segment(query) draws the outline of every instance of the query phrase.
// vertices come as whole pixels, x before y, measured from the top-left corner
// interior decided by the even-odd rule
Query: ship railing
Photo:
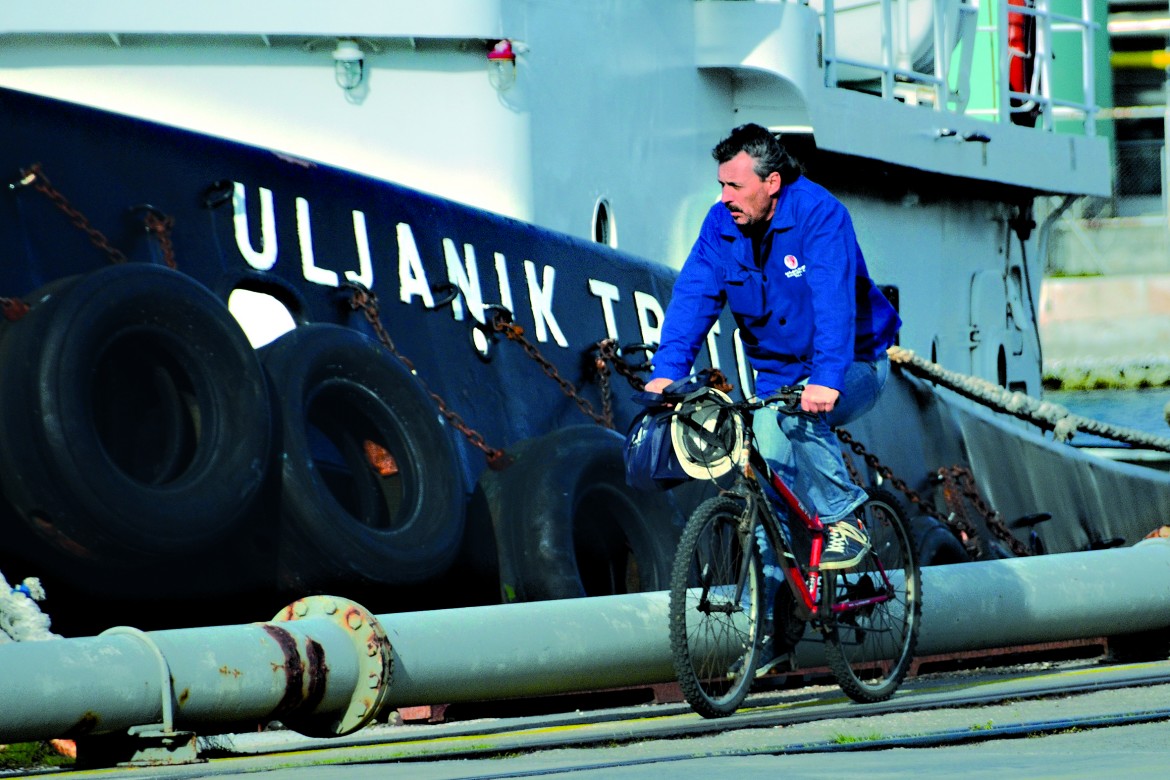
[[[823,0],[823,54],[826,87],[859,88],[857,78],[842,77],[844,71],[873,73],[872,81],[880,82],[880,96],[885,100],[932,105],[935,110],[956,112],[1000,123],[1013,123],[1013,115],[1036,114],[1036,127],[1054,132],[1057,120],[1079,121],[1084,136],[1096,135],[1096,113],[1094,79],[1096,23],[1093,19],[1093,0],[1080,0],[1080,17],[1052,10],[1052,0],[1027,0],[1018,6],[1003,0],[995,2],[994,18],[989,12],[985,24],[979,24],[980,0],[955,4],[954,0],[933,0],[933,70],[916,69],[906,45],[909,34],[909,0],[875,0],[880,5],[881,33],[880,62],[848,55],[839,44],[837,0]],[[1081,80],[1071,97],[1054,94],[1053,47],[1054,34],[1080,34]],[[993,57],[994,86],[980,94],[985,105],[972,105],[972,74],[976,52]],[[1035,32],[1030,52],[1013,52],[1007,41],[1013,15],[1035,19]],[[1014,58],[1029,55],[1033,65],[1030,82],[1014,90],[1010,75]],[[1017,118],[1015,124],[1034,124]]]

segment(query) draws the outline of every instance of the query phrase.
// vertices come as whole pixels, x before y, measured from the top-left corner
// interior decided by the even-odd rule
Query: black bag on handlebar
[[[678,485],[690,479],[680,464],[673,447],[671,435],[672,420],[676,412],[671,407],[656,406],[645,409],[635,416],[627,433],[624,454],[627,485],[642,490],[665,490]]]

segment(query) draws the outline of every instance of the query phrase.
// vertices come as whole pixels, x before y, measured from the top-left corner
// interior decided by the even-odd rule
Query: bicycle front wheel
[[[869,498],[860,511],[870,536],[871,550],[857,567],[846,570],[824,572],[822,586],[822,612],[825,623],[825,653],[829,666],[843,691],[853,700],[864,703],[883,701],[891,697],[906,676],[913,659],[921,616],[921,580],[915,552],[909,536],[905,515],[898,501],[887,491],[871,488]]]
[[[751,686],[759,662],[762,595],[761,564],[754,533],[754,518],[745,518],[746,506],[743,501],[720,495],[703,502],[692,514],[682,534],[673,565],[670,594],[670,642],[675,670],[682,692],[695,711],[707,718],[731,715],[740,706]]]

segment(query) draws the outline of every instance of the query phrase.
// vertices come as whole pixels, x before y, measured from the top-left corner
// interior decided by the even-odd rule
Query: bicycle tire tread
[[[671,652],[677,678],[684,697],[696,712],[707,718],[725,717],[737,711],[749,691],[760,660],[760,631],[762,604],[762,576],[758,549],[752,543],[748,586],[750,590],[747,652],[740,657],[740,670],[725,692],[714,693],[707,688],[718,684],[700,678],[696,668],[702,661],[693,656],[688,634],[688,592],[692,586],[691,564],[704,534],[719,517],[740,517],[744,511],[744,502],[725,496],[716,496],[705,501],[693,512],[681,536],[671,574],[669,619]]]

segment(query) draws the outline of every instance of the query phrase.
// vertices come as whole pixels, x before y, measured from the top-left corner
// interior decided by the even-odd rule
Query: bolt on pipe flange
[[[292,722],[287,725],[308,736],[342,736],[358,730],[368,724],[380,710],[388,695],[392,678],[393,656],[391,645],[387,635],[375,615],[356,603],[342,598],[327,596],[309,596],[293,602],[274,617],[275,623],[314,618],[324,618],[330,620],[343,629],[353,644],[359,672],[349,706],[341,718],[322,721],[314,719],[303,723]]]

